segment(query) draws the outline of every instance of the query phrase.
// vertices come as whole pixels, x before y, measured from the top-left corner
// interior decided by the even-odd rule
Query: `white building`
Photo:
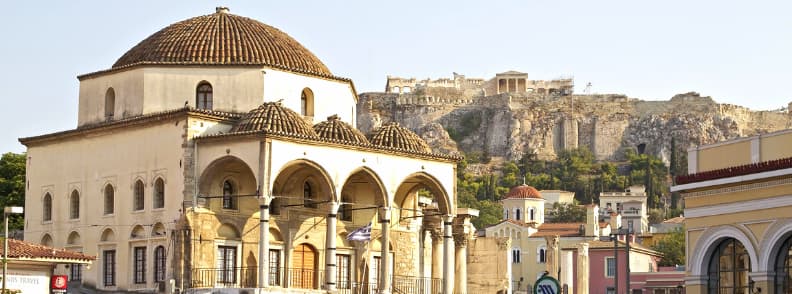
[[[647,211],[647,195],[644,186],[631,186],[626,192],[601,192],[599,204],[600,206],[600,217],[604,220],[609,220],[612,213],[617,213],[622,215],[622,223],[626,226],[632,225],[633,232],[639,235],[645,233],[649,233],[649,227]]]

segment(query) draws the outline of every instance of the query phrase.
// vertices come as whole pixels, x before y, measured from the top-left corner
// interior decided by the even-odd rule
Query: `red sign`
[[[60,290],[65,290],[63,291],[64,293],[66,289],[67,291],[68,277],[65,275],[53,275],[51,279],[52,283],[52,289],[56,292],[63,292],[61,291],[57,291]]]

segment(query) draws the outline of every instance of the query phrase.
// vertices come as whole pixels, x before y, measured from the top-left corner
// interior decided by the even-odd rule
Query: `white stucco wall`
[[[339,115],[342,120],[356,127],[355,116],[356,98],[349,83],[335,80],[317,78],[280,71],[271,69],[267,69],[264,77],[264,101],[277,101],[282,99],[285,106],[300,114],[300,99],[303,89],[307,87],[314,93],[314,124],[323,121],[329,116],[335,114]]]
[[[81,126],[87,124],[105,121],[105,95],[108,89],[112,87],[115,93],[115,111],[114,119],[133,116],[142,114],[143,109],[140,100],[144,92],[143,73],[143,69],[136,69],[88,79],[84,79],[80,81],[79,94],[78,117],[78,125]]]
[[[131,284],[132,276],[130,234],[135,225],[144,225],[145,237],[134,242],[135,246],[147,245],[147,284],[138,287],[153,287],[153,246],[168,244],[163,236],[151,238],[152,224],[162,223],[167,231],[173,228],[174,221],[178,219],[182,203],[183,180],[181,164],[184,121],[176,125],[172,119],[161,124],[126,129],[122,132],[106,132],[74,137],[57,142],[28,146],[27,178],[30,184],[26,192],[25,210],[26,214],[25,239],[38,244],[46,233],[52,237],[54,247],[79,251],[98,257],[89,270],[84,266],[83,278],[85,282],[101,285],[102,261],[101,249],[116,248],[116,283],[119,287]],[[136,179],[142,179],[145,186],[145,210],[133,211],[133,186]],[[159,177],[165,180],[165,208],[153,209],[154,181]],[[116,188],[114,214],[104,215],[103,187],[109,183]],[[69,196],[74,189],[80,192],[80,212],[78,220],[71,220],[69,214]],[[43,209],[41,199],[47,191],[53,196],[52,221],[44,222],[42,217]],[[115,242],[100,242],[101,233],[109,227],[115,234]],[[81,244],[67,244],[67,238],[72,231],[80,234]],[[166,250],[171,255],[173,250]]]

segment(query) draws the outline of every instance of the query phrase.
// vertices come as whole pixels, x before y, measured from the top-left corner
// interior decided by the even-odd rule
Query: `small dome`
[[[389,147],[424,153],[431,153],[432,151],[428,144],[416,134],[408,129],[400,126],[395,122],[385,124],[374,130],[371,135],[370,142],[375,145],[386,147]]]
[[[113,64],[112,69],[137,64],[173,64],[196,65],[267,65],[300,72],[329,76],[331,72],[316,56],[291,37],[278,29],[253,19],[230,14],[228,8],[218,6],[216,13],[192,18],[172,24],[151,35],[128,51]]]
[[[319,137],[327,139],[337,140],[358,143],[369,144],[368,139],[361,132],[345,122],[339,119],[340,118],[336,115],[329,116],[326,121],[320,122],[312,127]]]
[[[525,185],[521,185],[512,188],[504,197],[504,199],[543,199],[540,192],[532,186]]]
[[[241,119],[231,130],[231,132],[259,131],[276,132],[300,135],[312,137],[317,136],[310,124],[305,121],[302,116],[290,109],[282,106],[280,102],[267,102],[257,108],[252,110]]]

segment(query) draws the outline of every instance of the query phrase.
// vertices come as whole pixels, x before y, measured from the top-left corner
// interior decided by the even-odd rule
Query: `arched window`
[[[164,180],[161,178],[157,178],[155,182],[154,193],[153,205],[155,209],[158,208],[164,208],[165,198],[164,184]]]
[[[313,189],[311,185],[308,181],[305,181],[303,186],[304,206],[304,207],[311,208],[317,208],[317,204],[315,202],[315,197]]]
[[[535,215],[534,208],[530,208],[529,211],[529,218],[530,216],[529,220],[534,221],[535,219]]]
[[[509,219],[509,210],[510,209],[506,208],[504,210],[504,219]]]
[[[105,117],[108,119],[112,119],[114,115],[115,107],[115,93],[113,88],[109,88],[106,92],[105,99]]]
[[[779,253],[776,259],[775,270],[775,277],[776,293],[792,293],[792,236],[790,236],[781,246]]]
[[[513,263],[520,263],[521,261],[521,250],[518,248],[514,248],[512,252],[512,259]]]
[[[138,179],[135,183],[134,187],[133,208],[135,211],[144,210],[145,205],[144,204],[144,185],[142,181]]]
[[[751,270],[749,255],[745,248],[740,242],[733,238],[728,238],[720,243],[715,250],[710,259],[708,272],[709,276],[708,285],[709,293],[749,293],[748,290],[749,279],[748,274]]]
[[[213,89],[211,84],[205,81],[199,83],[196,89],[196,108],[200,109],[213,110]]]
[[[233,184],[230,180],[225,180],[223,184],[223,209],[235,209],[237,208],[235,195],[236,189]]]
[[[520,209],[516,209],[515,214],[516,220],[521,220],[521,211]]]
[[[343,210],[349,208],[349,206],[340,206],[339,209],[338,213],[342,221],[352,221],[352,211],[349,211]],[[352,200],[350,195],[346,194],[342,194],[342,202],[345,203],[352,203]]]
[[[301,110],[300,114],[304,116],[309,116],[314,117],[314,96],[313,91],[308,88],[304,88],[301,94]]]
[[[79,193],[76,189],[71,193],[70,198],[70,219],[78,219],[80,215],[80,200]]]
[[[43,200],[43,206],[42,217],[43,221],[51,221],[52,219],[52,197],[50,193],[46,193]]]
[[[546,263],[546,248],[544,247],[540,247],[537,251],[537,262],[540,263]]]
[[[106,215],[115,213],[114,212],[114,189],[111,184],[107,184],[104,189],[104,214]]]
[[[41,243],[39,244],[50,247],[53,245],[53,241],[51,236],[48,234],[44,234],[41,240]]]
[[[165,281],[166,265],[166,254],[164,246],[157,246],[154,253],[155,257],[154,272],[154,278],[155,282],[161,282]]]

